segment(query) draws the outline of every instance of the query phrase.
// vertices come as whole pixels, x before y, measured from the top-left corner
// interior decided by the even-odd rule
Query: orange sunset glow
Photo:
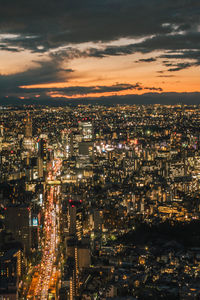
[[[42,21],[35,24],[35,16],[33,12],[26,8],[30,15],[30,20],[19,23],[16,15],[16,26],[11,30],[5,23],[0,36],[0,75],[1,99],[21,100],[36,99],[40,101],[51,99],[72,99],[117,97],[121,99],[127,95],[159,94],[174,93],[182,94],[189,93],[200,93],[200,76],[199,45],[198,41],[199,33],[199,21],[190,6],[186,11],[178,3],[175,12],[180,15],[180,19],[174,20],[174,10],[169,11],[167,2],[163,5],[158,5],[156,13],[151,5],[135,4],[127,0],[127,8],[119,1],[118,10],[112,2],[108,8],[110,16],[102,13],[104,5],[97,8],[95,2],[88,4],[80,10],[81,14],[77,17],[78,10],[70,6],[65,9],[58,4],[54,7],[58,14],[47,19],[47,27]],[[84,11],[90,15],[89,20],[84,18]],[[187,17],[187,13],[191,8],[190,16]],[[66,13],[70,22],[66,22]],[[60,23],[55,23],[58,16]],[[119,14],[119,6],[123,13]],[[100,23],[99,15],[103,19]]]

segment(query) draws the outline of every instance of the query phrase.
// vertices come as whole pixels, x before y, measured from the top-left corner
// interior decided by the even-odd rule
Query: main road
[[[59,201],[61,190],[59,185],[47,185],[47,196],[45,200],[44,207],[44,230],[43,228],[44,239],[42,251],[42,257],[41,264],[37,268],[32,279],[32,280],[27,297],[27,299],[36,299],[45,300],[49,299],[49,295],[56,297],[56,289],[57,281],[59,276],[59,272],[58,265],[56,261],[58,257],[59,235],[59,216],[60,212]],[[61,164],[61,160],[54,160],[51,164],[48,173],[47,180],[55,181],[60,174]]]

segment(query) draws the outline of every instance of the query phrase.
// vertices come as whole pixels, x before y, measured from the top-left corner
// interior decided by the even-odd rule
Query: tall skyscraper
[[[0,151],[2,148],[2,144],[4,136],[4,127],[1,123],[0,128]]]
[[[75,205],[69,205],[68,215],[69,229],[69,235],[74,235],[75,237],[76,233],[76,212],[77,210]]]
[[[38,158],[37,162],[38,168],[38,176],[39,178],[43,178],[44,174],[44,170],[46,170],[47,153],[47,147],[46,140],[42,138],[39,140],[38,141]]]
[[[38,169],[38,178],[43,178],[44,174],[44,170],[43,161],[41,157],[38,157],[37,163]]]
[[[38,156],[45,161],[47,160],[47,147],[46,140],[42,138],[41,138],[38,143]]]
[[[32,136],[32,120],[29,114],[28,115],[26,119],[25,129],[25,133],[24,137],[23,144],[24,149],[30,151],[34,151],[34,142]]]
[[[80,122],[79,125],[79,129],[81,133],[82,137],[82,141],[92,141],[93,139],[93,126],[91,121],[85,121],[87,120]]]
[[[79,123],[79,129],[81,136],[81,142],[79,142],[79,157],[80,161],[79,163],[80,167],[85,167],[90,164],[89,163],[91,159],[92,158],[93,158],[94,151],[93,136],[93,126],[91,121],[83,121]]]
[[[30,116],[29,113],[26,120],[25,131],[25,137],[28,138],[32,137],[32,121]]]
[[[0,137],[3,137],[4,135],[4,127],[2,123],[0,126]]]

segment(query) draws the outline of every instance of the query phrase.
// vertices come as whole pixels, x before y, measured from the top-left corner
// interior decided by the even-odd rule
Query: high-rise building
[[[79,208],[82,202],[82,200],[80,196],[78,195],[73,195],[69,197],[68,208],[68,231],[69,235],[76,237],[80,240],[82,236],[82,214]]]
[[[1,277],[3,277],[12,278],[14,273],[16,277],[20,278],[22,274],[22,251],[19,249],[13,249],[15,248],[8,250],[0,257],[0,263]]]
[[[25,137],[28,138],[32,137],[32,121],[30,116],[29,113],[26,120],[25,131]]]
[[[89,267],[91,263],[91,257],[89,245],[80,244],[79,246],[78,244],[78,268],[81,269]]]
[[[91,121],[85,121],[87,120],[80,122],[79,125],[79,129],[82,137],[82,141],[92,141],[93,139],[93,126]]]
[[[73,129],[66,129],[62,130],[61,134],[61,138],[63,147],[64,157],[69,158],[71,156],[73,156]]]
[[[70,238],[67,242],[67,256],[72,260],[73,264],[71,265],[70,272],[70,295],[69,299],[70,299],[74,300],[78,293],[78,289],[79,285],[78,280],[78,251],[77,247],[78,247],[77,239],[74,237],[72,238]]]
[[[2,149],[2,145],[4,136],[4,128],[2,124],[0,126],[0,151]]]
[[[83,121],[79,123],[79,129],[81,137],[81,139],[79,143],[78,152],[79,157],[80,161],[79,163],[80,167],[85,167],[90,164],[91,157],[92,159],[93,157],[94,152],[93,133],[93,127],[92,122],[88,121]],[[84,162],[84,163],[80,160],[82,159]]]
[[[38,167],[38,178],[43,178],[44,176],[44,170],[43,161],[41,157],[38,157],[37,165]]]
[[[2,123],[0,126],[0,137],[3,137],[4,135],[4,127]]]
[[[6,208],[5,215],[5,222],[6,228],[7,228],[12,232],[13,236],[15,239],[23,244],[25,251],[26,252],[30,252],[29,251],[31,247],[31,230],[30,225],[31,215],[30,208],[26,206],[18,206],[14,205]]]
[[[76,210],[77,210],[75,205],[69,205],[68,216],[69,231],[69,235],[74,235],[75,237],[76,233]]]
[[[23,266],[22,261],[22,252],[19,248],[15,249],[11,249],[7,250],[3,253],[1,251],[0,262],[0,299],[19,299],[18,296],[18,290],[19,282],[21,278]]]
[[[38,156],[44,160],[45,162],[47,159],[47,144],[45,139],[41,138],[38,142]]]
[[[43,178],[44,176],[44,170],[46,170],[47,153],[47,144],[45,139],[42,138],[38,140],[38,158],[37,162],[38,172],[38,178]]]
[[[32,136],[32,120],[29,114],[28,115],[26,121],[25,128],[25,132],[24,136],[23,145],[24,149],[28,151],[34,151],[34,142]]]
[[[72,274],[70,278],[70,291],[69,300],[74,300],[76,295],[75,279],[75,269],[74,271],[73,269]]]
[[[92,157],[93,155],[93,143],[91,142],[82,142],[80,143],[79,144],[79,155],[82,156],[88,156]]]

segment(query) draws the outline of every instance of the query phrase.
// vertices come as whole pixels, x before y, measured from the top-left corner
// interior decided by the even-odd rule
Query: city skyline
[[[59,300],[123,300],[127,299],[136,300],[197,300],[200,295],[200,137],[199,131],[200,117],[200,106],[194,105],[121,105],[109,107],[102,105],[80,105],[76,107],[52,107],[32,106],[0,107],[0,297],[7,300]]]
[[[52,103],[62,100],[68,102],[89,100],[120,101],[125,103],[129,101],[140,103],[156,103],[175,102],[199,103],[199,91],[200,23],[199,17],[200,7],[199,1],[150,1],[110,0],[101,2],[88,0],[83,3],[79,0],[70,3],[50,1],[32,1],[28,3],[24,1],[10,1],[2,4],[0,15],[0,103],[6,104],[17,103]]]

